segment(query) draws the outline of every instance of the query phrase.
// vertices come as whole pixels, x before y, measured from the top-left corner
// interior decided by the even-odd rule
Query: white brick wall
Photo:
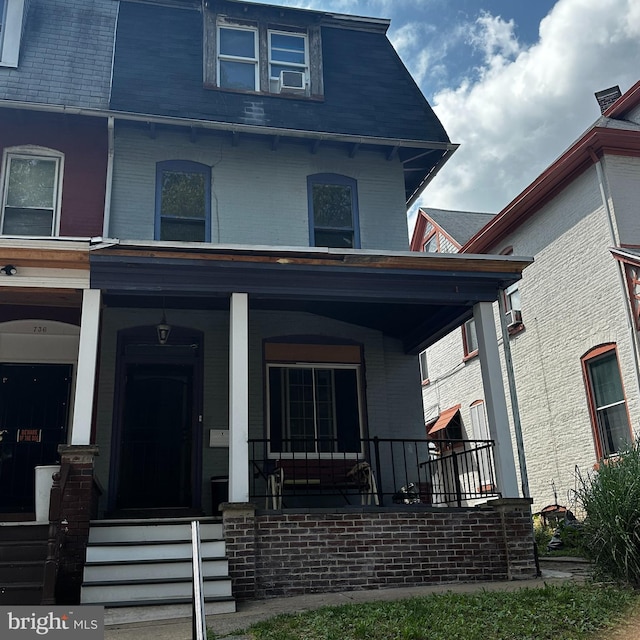
[[[211,166],[212,176],[212,242],[245,244],[309,246],[307,175],[328,172],[346,175],[357,180],[362,248],[376,250],[408,250],[402,167],[399,161],[387,161],[382,154],[362,150],[352,159],[342,150],[321,147],[316,155],[305,144],[282,142],[277,151],[271,151],[268,138],[257,142],[241,137],[238,147],[233,147],[228,136],[202,133],[193,144],[186,133],[159,131],[154,140],[145,132],[128,128],[118,128],[116,136],[110,236],[133,239],[153,239],[154,227],[156,162],[167,160],[190,160]]]
[[[640,205],[638,196],[640,192],[638,182],[640,175],[640,158],[635,158],[620,156],[607,156],[605,160],[607,182],[616,216],[618,231],[623,243],[631,245],[640,245]]]
[[[534,499],[534,511],[554,502],[552,483],[556,486],[560,504],[571,504],[569,493],[575,487],[577,467],[583,475],[592,470],[596,459],[580,359],[589,349],[606,342],[617,342],[621,371],[632,425],[638,426],[639,413],[638,382],[633,356],[632,335],[626,313],[626,290],[621,286],[617,265],[609,250],[613,243],[598,188],[596,170],[591,167],[492,251],[498,252],[504,246],[513,245],[515,255],[532,255],[536,259],[524,272],[520,287],[525,330],[510,338],[515,374],[531,495]],[[472,437],[468,407],[474,400],[483,397],[479,363],[475,360],[462,363],[462,339],[460,330],[456,330],[427,352],[431,384],[423,389],[425,415],[429,416],[460,402],[467,435]],[[607,181],[612,188],[621,229],[631,228],[632,203],[639,193],[640,162],[627,158],[607,158]]]

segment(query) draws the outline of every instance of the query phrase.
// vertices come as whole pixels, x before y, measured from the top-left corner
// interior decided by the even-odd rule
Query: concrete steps
[[[192,570],[191,520],[183,519],[96,521],[91,523],[80,603],[105,606],[105,621],[108,624],[191,616]],[[221,523],[212,519],[202,519],[200,525],[203,583],[206,611],[208,615],[236,611],[232,593]]]

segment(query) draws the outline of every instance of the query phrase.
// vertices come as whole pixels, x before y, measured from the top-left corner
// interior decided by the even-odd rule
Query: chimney
[[[595,93],[596,100],[597,100],[601,110],[601,114],[604,114],[607,109],[622,95],[619,86],[615,86]]]

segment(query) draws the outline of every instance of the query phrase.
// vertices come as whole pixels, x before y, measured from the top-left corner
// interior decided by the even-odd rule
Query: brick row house
[[[530,258],[416,255],[407,250],[406,211],[456,149],[386,37],[389,21],[232,1],[4,0],[3,40],[16,40],[16,55],[0,66],[0,144],[2,151],[0,242],[0,428],[3,432],[0,504],[6,531],[37,532],[34,469],[60,465],[51,492],[44,601],[104,604],[113,620],[181,615],[190,609],[189,522],[200,521],[206,611],[233,611],[235,599],[333,590],[528,576],[535,572],[530,540],[529,503],[519,499],[500,372],[492,306],[500,291],[518,281]],[[437,510],[430,506],[430,451],[424,432],[416,355],[472,313],[477,318],[496,476],[482,510]],[[24,584],[12,577],[2,596],[14,605]],[[420,550],[407,559],[402,539],[410,529]],[[9,39],[7,20],[20,14]]]
[[[526,463],[517,465],[519,482],[532,497],[534,512],[576,507],[575,486],[596,469],[603,459],[615,457],[637,438],[639,420],[638,279],[640,235],[637,221],[638,181],[640,174],[640,83],[604,106],[601,116],[570,147],[503,210],[479,226],[455,247],[460,253],[527,254],[536,259],[520,281],[508,287],[494,309],[497,332],[502,336],[501,363],[506,387],[515,455]],[[454,408],[464,436],[475,437],[487,428],[474,322],[470,319],[422,354],[424,407],[427,426],[435,424],[440,415]],[[456,235],[460,213],[422,211],[411,242],[414,251],[438,248],[427,244],[435,231]],[[521,432],[522,455],[517,454],[517,431]]]

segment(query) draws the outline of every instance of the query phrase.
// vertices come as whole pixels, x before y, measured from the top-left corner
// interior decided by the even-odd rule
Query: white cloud
[[[559,0],[540,26],[540,41],[527,49],[521,49],[513,34],[513,25],[485,14],[480,20],[472,36],[485,53],[485,61],[479,74],[435,95],[433,107],[453,141],[462,145],[424,193],[420,204],[437,207],[497,212],[531,182],[588,127],[598,118],[599,110],[593,92],[618,84],[623,92],[640,78],[640,3],[636,0]]]
[[[433,45],[435,26],[424,23],[411,22],[403,25],[389,35],[391,42],[402,59],[407,62],[413,77],[419,85],[423,85],[429,78],[438,77],[445,78],[446,68],[443,62],[446,56],[446,47]],[[431,43],[430,47],[425,45]]]
[[[486,64],[490,67],[503,63],[507,59],[513,59],[520,51],[520,46],[514,33],[515,25],[514,20],[506,21],[499,16],[495,17],[484,10],[476,22],[476,28],[471,30],[468,38],[470,43],[483,51]]]

